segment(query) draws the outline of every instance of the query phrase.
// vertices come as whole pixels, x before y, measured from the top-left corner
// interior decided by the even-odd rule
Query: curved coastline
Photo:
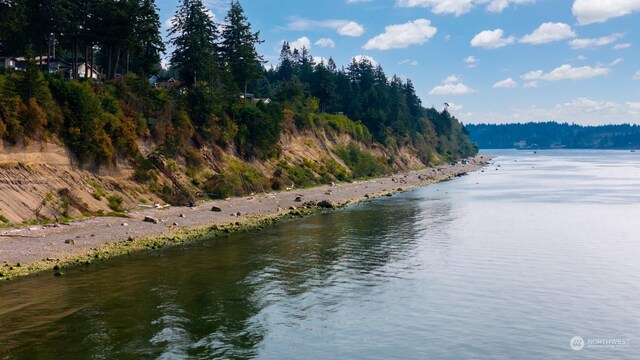
[[[345,207],[375,198],[449,180],[480,168],[492,158],[484,156],[477,156],[455,165],[447,165],[395,174],[391,176],[334,185],[326,185],[305,189],[296,189],[274,193],[262,193],[246,197],[207,201],[192,208],[178,207],[145,210],[132,212],[127,218],[103,217],[75,221],[67,225],[45,226],[35,226],[19,229],[6,229],[0,232],[0,281],[33,274],[38,274],[52,271],[54,275],[61,275],[64,268],[86,264],[136,252],[193,242],[203,238],[218,236],[235,232],[255,230],[286,220],[303,217],[333,208]]]

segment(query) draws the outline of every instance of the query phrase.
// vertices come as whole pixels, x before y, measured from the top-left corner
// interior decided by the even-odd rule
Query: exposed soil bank
[[[409,172],[383,178],[281,192],[256,194],[248,197],[209,201],[192,208],[174,207],[163,209],[152,209],[131,213],[128,218],[101,217],[73,222],[65,225],[39,226],[17,229],[7,229],[0,231],[0,280],[52,269],[57,275],[64,266],[80,264],[137,251],[196,240],[206,236],[258,228],[286,219],[303,216],[333,207],[340,207],[430,184],[448,180],[479,168],[490,159],[479,156],[468,160],[466,164],[449,165]]]

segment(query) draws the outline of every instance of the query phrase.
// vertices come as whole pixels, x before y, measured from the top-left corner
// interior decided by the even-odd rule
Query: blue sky
[[[640,0],[315,0],[243,0],[242,4],[254,30],[259,30],[264,43],[257,48],[265,59],[276,65],[282,41],[286,40],[298,47],[306,46],[314,57],[332,58],[340,65],[347,65],[354,56],[367,56],[382,65],[388,75],[396,74],[412,80],[424,105],[440,108],[445,101],[452,105],[449,111],[465,123],[501,123],[551,120],[590,125],[613,123],[640,123],[640,42]],[[178,0],[157,0],[165,28],[178,5]],[[207,0],[207,4],[218,22],[223,21],[228,5],[226,0]]]

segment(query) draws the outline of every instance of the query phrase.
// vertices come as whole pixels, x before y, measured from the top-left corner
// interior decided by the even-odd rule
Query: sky
[[[254,31],[260,31],[260,38],[265,41],[257,49],[270,64],[276,65],[283,40],[298,48],[305,46],[316,59],[333,58],[339,66],[346,66],[355,57],[365,57],[382,66],[389,77],[395,74],[404,79],[411,79],[424,106],[441,109],[446,101],[450,106],[449,111],[464,123],[507,123],[537,121],[554,121],[590,125],[640,122],[640,0],[314,0],[240,0]],[[178,5],[178,0],[156,0],[165,31]],[[227,0],[205,0],[217,23],[222,23],[229,5]]]

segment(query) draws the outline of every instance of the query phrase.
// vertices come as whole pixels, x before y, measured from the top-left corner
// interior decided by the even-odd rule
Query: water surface
[[[491,166],[463,178],[344,209],[274,226],[264,231],[232,235],[147,254],[140,254],[70,271],[60,278],[46,274],[0,285],[0,359],[76,358],[81,359],[122,359],[239,358],[290,359],[312,358],[413,359],[491,358],[496,359],[574,359],[640,358],[640,154],[618,151],[492,151],[499,156]],[[571,350],[570,341],[575,335],[587,339],[629,339],[626,346]]]

